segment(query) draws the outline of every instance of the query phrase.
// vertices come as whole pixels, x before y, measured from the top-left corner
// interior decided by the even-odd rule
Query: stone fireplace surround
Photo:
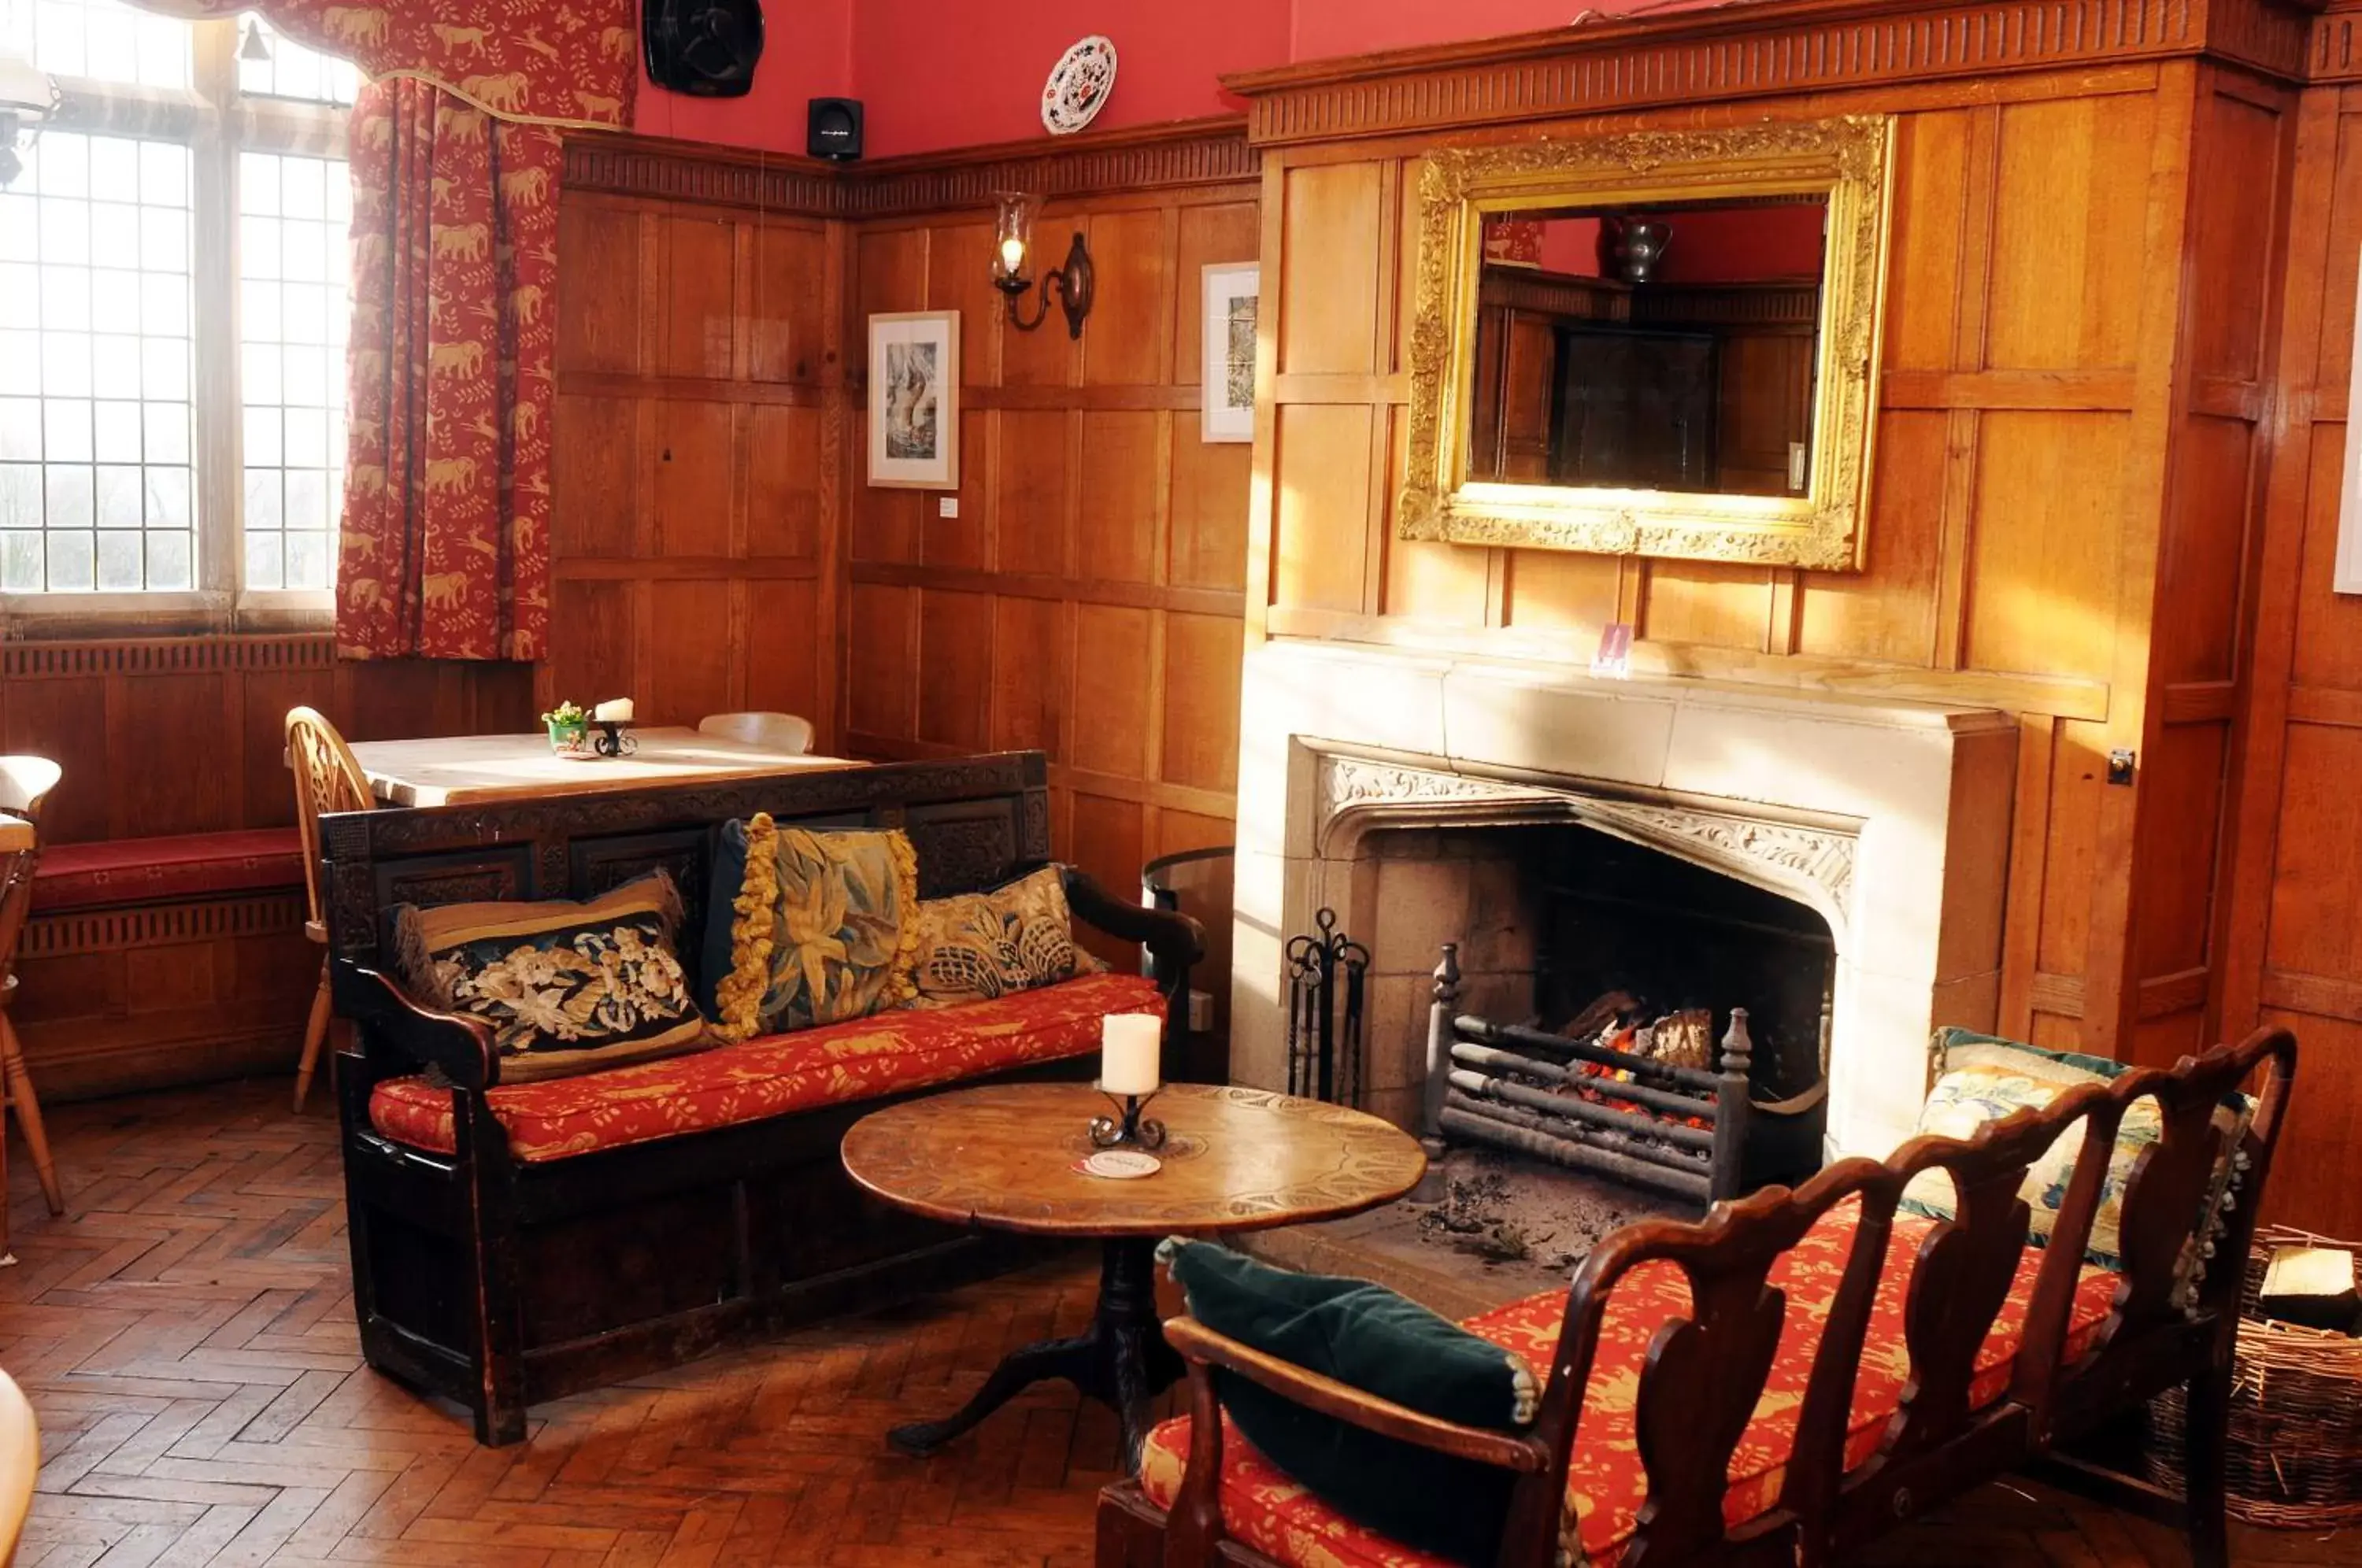
[[[1577,821],[1802,901],[1828,921],[1838,955],[1830,1046],[1829,1153],[1885,1154],[1911,1133],[1927,1083],[1927,1036],[1941,1023],[1990,1030],[1995,1020],[2017,726],[2003,712],[1699,680],[1604,680],[1562,667],[1465,660],[1389,648],[1276,641],[1251,650],[1243,668],[1233,974],[1232,1077],[1275,1089],[1286,1085],[1283,945],[1325,905],[1367,922],[1377,893],[1379,861],[1368,852],[1371,834],[1403,828],[1477,828]],[[1374,1055],[1372,1088],[1382,1094],[1409,1086],[1385,1081]],[[1407,1098],[1397,1094],[1377,1107],[1398,1114]]]

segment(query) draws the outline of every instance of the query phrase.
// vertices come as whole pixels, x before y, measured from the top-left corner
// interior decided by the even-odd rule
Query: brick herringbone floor
[[[0,1363],[24,1384],[41,1419],[46,1462],[18,1565],[340,1562],[541,1568],[594,1564],[714,1568],[774,1563],[831,1568],[1087,1564],[1095,1493],[1111,1477],[1115,1434],[1105,1412],[1061,1388],[1036,1390],[933,1461],[905,1460],[885,1447],[886,1428],[956,1404],[1010,1345],[1082,1325],[1096,1272],[1080,1259],[869,1318],[850,1320],[536,1409],[531,1441],[504,1451],[477,1449],[462,1417],[361,1368],[351,1319],[336,1142],[327,1116],[289,1116],[281,1081],[56,1108],[50,1121],[70,1201],[65,1220],[49,1219],[23,1158],[9,1162],[17,1267],[0,1271]],[[1993,1486],[1880,1548],[1879,1562],[1983,1568],[2182,1568],[2187,1555],[2165,1531],[2026,1484]],[[2362,1539],[2242,1534],[2241,1557],[2259,1563],[2362,1563]]]

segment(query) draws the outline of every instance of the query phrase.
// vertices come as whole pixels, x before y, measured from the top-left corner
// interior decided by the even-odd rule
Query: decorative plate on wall
[[[1117,52],[1110,39],[1099,34],[1083,39],[1067,50],[1050,73],[1043,94],[1042,118],[1052,134],[1071,134],[1089,125],[1112,91],[1118,66]]]

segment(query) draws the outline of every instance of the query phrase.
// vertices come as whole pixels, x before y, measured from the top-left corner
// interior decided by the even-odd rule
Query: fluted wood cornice
[[[990,205],[995,192],[1021,188],[1046,197],[1074,197],[1124,191],[1253,181],[1260,158],[1246,139],[1244,117],[1233,116],[861,162],[833,163],[800,157],[621,133],[571,132],[566,138],[565,182],[568,188],[744,206],[818,218],[879,218]]]
[[[2203,54],[2293,82],[2304,81],[2315,44],[2312,8],[2285,0],[1760,0],[1639,19],[1615,19],[1510,37],[1299,64],[1223,77],[1224,87],[1249,101],[1250,138],[1258,147],[1473,127],[1962,77],[2070,69]]]

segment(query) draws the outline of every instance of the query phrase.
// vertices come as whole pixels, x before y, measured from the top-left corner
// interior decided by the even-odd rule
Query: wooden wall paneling
[[[552,655],[538,682],[544,701],[632,695],[645,723],[682,723],[758,701],[807,713],[827,745],[837,740],[837,621],[844,604],[828,569],[840,549],[844,397],[842,227],[794,214],[569,189],[561,196],[561,265],[592,287],[562,296],[552,551],[556,585]],[[622,334],[596,313],[625,313],[640,326],[627,353]]]

